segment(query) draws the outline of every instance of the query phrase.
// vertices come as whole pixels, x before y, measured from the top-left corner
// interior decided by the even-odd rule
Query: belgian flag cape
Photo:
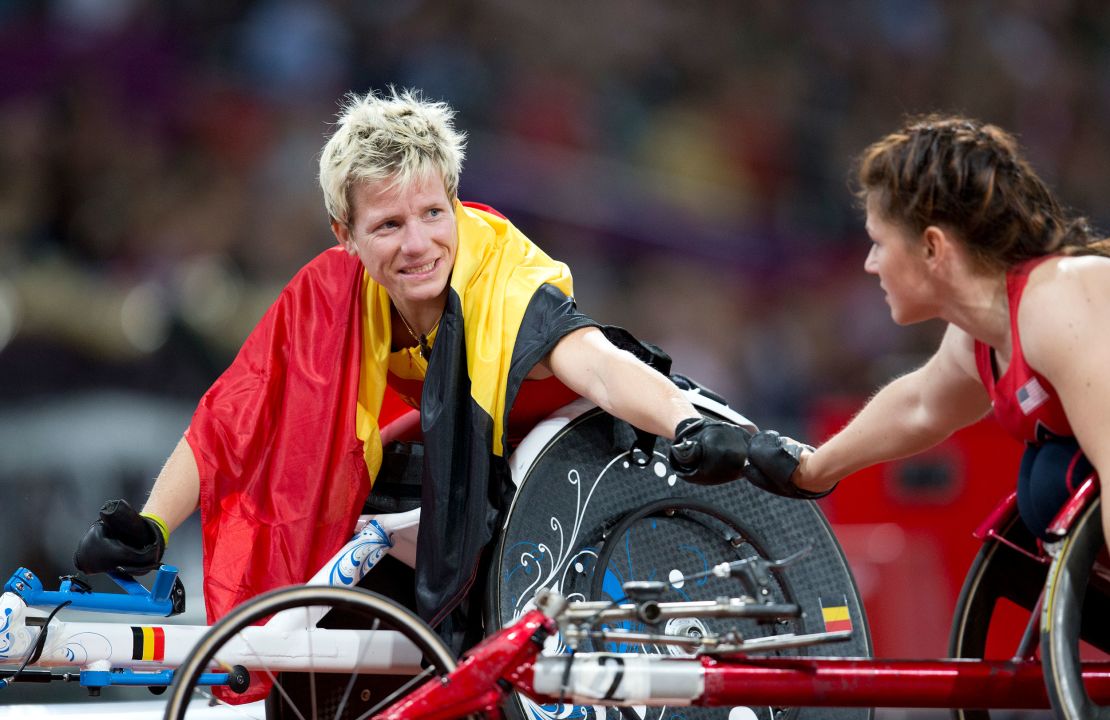
[[[336,247],[321,254],[298,272],[247,339],[233,363],[202,398],[186,435],[199,467],[205,601],[210,623],[239,603],[269,589],[305,581],[348,540],[380,462],[380,429],[408,409],[385,383],[390,340],[389,299],[385,291],[366,279],[360,262]],[[425,377],[421,407],[425,460],[416,575],[417,611],[434,626],[462,601],[474,579],[481,551],[493,537],[510,487],[504,454],[508,411],[525,376],[568,331],[596,324],[575,310],[569,268],[546,255],[505,219],[481,205],[456,205],[459,245],[448,296]],[[360,387],[365,398],[370,394],[374,427],[356,433]]]

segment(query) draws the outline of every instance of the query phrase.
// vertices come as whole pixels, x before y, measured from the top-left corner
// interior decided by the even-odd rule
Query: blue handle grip
[[[156,575],[150,592],[132,577],[127,575],[109,574],[116,583],[125,590],[125,594],[116,593],[92,592],[85,587],[64,579],[57,591],[47,591],[34,573],[25,568],[19,568],[4,585],[4,591],[16,594],[29,606],[54,607],[68,601],[70,608],[90,611],[153,615],[167,617],[175,613],[171,592],[179,570],[174,566],[162,565]]]

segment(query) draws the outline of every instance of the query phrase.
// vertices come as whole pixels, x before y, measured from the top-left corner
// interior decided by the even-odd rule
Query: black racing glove
[[[80,542],[74,555],[74,564],[79,571],[86,574],[92,574],[110,571],[141,575],[159,567],[165,548],[165,536],[157,522],[137,512],[123,499],[106,502],[100,510],[98,520],[94,522]]]
[[[793,483],[791,477],[799,465],[801,453],[805,450],[814,451],[813,447],[797,441],[773,431],[760,431],[750,439],[748,463],[744,471],[745,477],[753,484],[765,491],[785,497],[799,499],[816,499],[828,495],[832,489],[821,492],[813,492],[800,488]]]
[[[669,453],[670,464],[679,476],[692,483],[707,485],[716,485],[742,477],[744,464],[747,458],[749,434],[740,427],[716,420],[701,417],[684,419],[677,426],[674,440]]]

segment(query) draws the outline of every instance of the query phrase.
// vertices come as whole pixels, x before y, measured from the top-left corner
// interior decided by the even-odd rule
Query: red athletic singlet
[[[1073,433],[1056,392],[1050,383],[1026,363],[1021,345],[1018,324],[1018,311],[1021,298],[1031,272],[1037,265],[1053,256],[1045,256],[1027,261],[1008,271],[1006,279],[1010,318],[1012,355],[1007,371],[1001,377],[995,378],[994,348],[975,340],[975,358],[980,377],[992,400],[995,417],[1005,430],[1021,441],[1037,444],[1050,436],[1072,436]]]

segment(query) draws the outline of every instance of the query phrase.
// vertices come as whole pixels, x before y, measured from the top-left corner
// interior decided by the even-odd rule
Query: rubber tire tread
[[[1096,499],[1083,512],[1071,529],[1050,570],[1042,616],[1041,637],[1046,685],[1051,704],[1058,717],[1068,720],[1110,720],[1110,706],[1096,706],[1083,686],[1079,642],[1080,636],[1105,652],[1110,644],[1107,616],[1110,611],[1110,597],[1100,589],[1090,585],[1091,570],[1105,546],[1101,517],[1101,500]]]
[[[411,641],[446,674],[456,667],[456,658],[439,637],[417,616],[392,600],[363,589],[331,586],[302,585],[281,588],[265,593],[239,605],[210,628],[188,655],[176,672],[168,697],[164,719],[169,720],[184,720],[196,681],[220,647],[244,628],[275,613],[294,607],[324,605],[356,611],[367,611],[386,621]]]
[[[948,653],[951,658],[983,658],[990,626],[998,601],[1005,599],[1032,612],[1040,596],[1047,573],[1047,566],[998,540],[988,540],[981,547],[967,573],[955,607],[949,640]],[[1016,513],[1003,526],[1000,532],[1001,538],[1035,554],[1036,550],[1035,540]],[[988,720],[991,715],[989,710],[975,709],[953,709],[952,714],[958,720]]]

